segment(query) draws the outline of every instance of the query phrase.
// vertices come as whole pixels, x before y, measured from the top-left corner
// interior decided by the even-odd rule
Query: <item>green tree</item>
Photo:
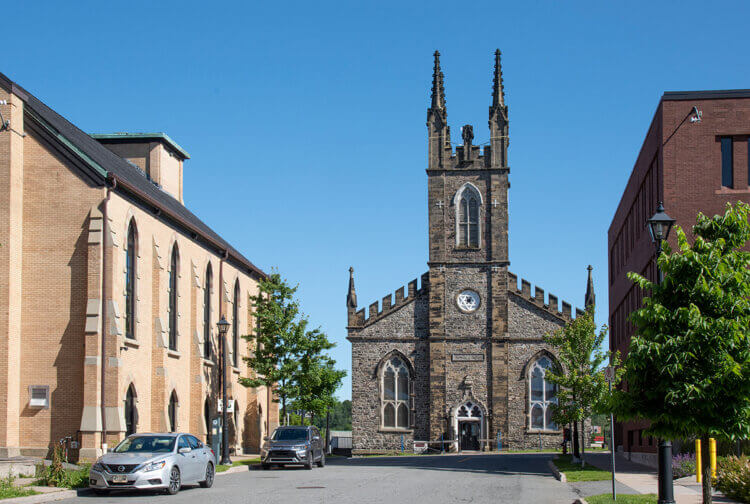
[[[300,365],[295,380],[298,386],[298,397],[296,403],[300,409],[313,415],[313,420],[317,416],[324,414],[326,410],[335,404],[334,394],[346,375],[346,371],[335,369],[335,361],[321,352],[331,348],[335,345],[328,341],[326,336],[317,329],[310,333],[306,349],[300,360]]]
[[[249,343],[252,350],[250,356],[244,358],[251,371],[251,376],[240,378],[240,383],[247,387],[265,386],[274,388],[275,401],[282,403],[282,418],[286,417],[287,403],[298,395],[296,377],[300,364],[300,357],[304,351],[306,323],[301,324],[299,303],[294,297],[297,286],[292,287],[275,271],[268,277],[260,280],[258,294],[251,298],[256,319],[256,328],[251,334],[243,336]]]
[[[328,420],[328,426],[331,431],[352,431],[352,419],[351,400],[340,401],[336,400],[331,407],[326,413],[331,417]],[[322,415],[314,418],[314,424],[322,430],[326,428],[326,415]]]
[[[546,372],[546,379],[558,386],[557,403],[552,406],[553,420],[559,425],[582,422],[596,412],[602,411],[606,406],[609,395],[608,386],[602,371],[602,365],[608,361],[616,367],[619,363],[619,353],[612,354],[602,349],[602,344],[608,332],[606,326],[602,326],[598,333],[594,319],[592,307],[558,330],[545,336],[545,341],[553,347],[561,365]]]
[[[708,437],[733,440],[749,437],[750,433],[750,298],[750,253],[743,250],[750,238],[749,207],[743,203],[728,204],[724,215],[710,218],[698,213],[697,224],[693,227],[694,243],[690,245],[682,229],[676,228],[678,251],[674,253],[666,244],[657,264],[665,276],[660,286],[635,273],[629,273],[628,277],[651,296],[644,298],[642,307],[631,315],[630,319],[636,328],[624,366],[625,389],[617,391],[613,405],[616,413],[622,419],[647,419],[651,421],[650,434],[668,439],[697,437],[702,440],[704,468],[703,473],[703,503],[711,503],[711,481],[708,463]]]

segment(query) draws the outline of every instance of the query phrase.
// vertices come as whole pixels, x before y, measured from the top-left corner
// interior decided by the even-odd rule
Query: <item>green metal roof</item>
[[[100,134],[90,134],[91,137],[98,140],[110,140],[126,142],[130,140],[151,140],[164,142],[166,144],[172,149],[181,155],[185,159],[189,159],[190,155],[178,144],[165,133],[161,132],[149,133],[145,133],[139,132],[137,133],[121,132],[116,133]]]

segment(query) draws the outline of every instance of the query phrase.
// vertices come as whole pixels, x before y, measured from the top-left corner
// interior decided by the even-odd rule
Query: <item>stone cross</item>
[[[442,209],[443,205],[444,207],[444,202],[443,204],[442,200],[439,200],[436,204],[436,206]]]
[[[499,204],[499,202],[495,199],[497,198],[493,199],[492,204],[493,208],[496,208]]]

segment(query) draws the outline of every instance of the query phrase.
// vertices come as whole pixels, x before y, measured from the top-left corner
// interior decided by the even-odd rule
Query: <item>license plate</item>
[[[127,476],[125,475],[113,475],[112,482],[115,483],[126,483],[127,481]]]

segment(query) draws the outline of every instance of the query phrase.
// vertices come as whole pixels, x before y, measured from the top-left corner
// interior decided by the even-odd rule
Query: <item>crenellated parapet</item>
[[[532,293],[532,284],[527,280],[521,277],[520,288],[518,282],[518,278],[516,274],[508,272],[508,290],[545,311],[556,317],[567,321],[572,320],[573,317],[571,304],[564,300],[560,302],[557,296],[551,293],[548,293],[545,301],[545,290],[538,286],[534,286],[533,296]],[[575,313],[576,317],[584,313],[581,309],[576,308]]]
[[[409,282],[406,287],[402,286],[393,292],[383,297],[380,302],[376,301],[370,304],[367,310],[363,308],[353,313],[349,320],[348,326],[360,328],[365,327],[383,318],[415,300],[419,296],[427,292],[429,288],[429,271],[421,276],[419,286],[417,278]]]

